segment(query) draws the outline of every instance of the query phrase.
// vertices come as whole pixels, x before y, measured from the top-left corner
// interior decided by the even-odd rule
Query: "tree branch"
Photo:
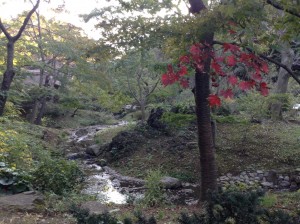
[[[1,18],[0,21],[0,28],[5,35],[8,40],[10,40],[12,38],[10,34],[9,34],[7,30],[3,24]]]
[[[12,38],[14,42],[18,40],[21,37],[22,33],[24,30],[29,21],[30,18],[35,11],[38,7],[40,2],[40,0],[37,0],[37,3],[36,4],[27,15],[23,22],[23,23],[18,32],[17,35],[16,35],[13,37]]]
[[[300,86],[300,80],[294,72],[289,68],[285,65],[263,54],[256,54],[260,57],[286,70],[286,71]],[[213,44],[217,44],[222,45],[225,43],[218,41],[214,41]],[[246,49],[247,50],[252,53],[256,53],[253,50],[247,47],[245,47]],[[229,43],[240,47],[242,47],[238,44],[233,42]]]
[[[278,3],[273,1],[274,0],[267,0],[267,2],[268,4],[273,6],[275,8],[286,12],[290,14],[300,18],[300,14],[295,11],[291,9],[287,9],[283,8],[283,6]]]

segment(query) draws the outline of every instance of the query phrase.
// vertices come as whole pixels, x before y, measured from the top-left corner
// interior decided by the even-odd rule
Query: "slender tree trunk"
[[[31,16],[38,7],[41,0],[37,0],[37,2],[27,15],[24,20],[23,23],[18,32],[15,36],[11,36],[11,35],[3,24],[0,17],[0,29],[4,34],[6,37],[8,41],[7,46],[7,62],[6,60],[7,66],[6,71],[4,72],[0,93],[0,116],[2,116],[4,112],[5,105],[7,100],[7,94],[15,74],[13,66],[14,54],[14,45],[16,41],[20,38]]]
[[[143,100],[140,102],[141,114],[141,118],[143,125],[146,121],[146,110],[145,106],[146,108],[146,104]]]
[[[46,106],[47,96],[44,96],[41,101],[41,106],[38,114],[36,118],[34,123],[37,125],[41,125],[43,116],[46,109]]]
[[[276,83],[276,87],[274,93],[280,97],[280,94],[283,94],[287,92],[288,87],[289,75],[286,71],[285,69],[281,68],[280,67],[278,75],[278,79]],[[285,45],[282,46],[281,55],[281,63],[286,65],[287,67],[291,69],[294,58],[294,51],[290,48],[292,47]],[[279,98],[275,99],[276,101],[272,103],[271,108],[271,116],[272,120],[281,120],[283,119],[282,112],[282,107],[283,103],[281,99]]]
[[[195,94],[196,112],[198,131],[198,143],[200,155],[201,179],[201,200],[208,200],[207,195],[208,191],[212,191],[216,190],[217,186],[216,179],[216,171],[215,152],[214,148],[212,130],[210,109],[207,98],[209,97],[210,91],[210,80],[209,73],[211,60],[208,58],[205,63],[204,68],[204,72],[196,71],[195,78]],[[213,34],[209,34],[205,39],[205,43],[212,43],[213,38]]]
[[[13,79],[15,74],[13,67],[14,51],[14,41],[8,41],[7,46],[7,63],[6,70],[3,76],[3,80],[1,85],[0,100],[0,116],[2,116],[4,112],[5,105],[7,100],[7,95],[11,85]]]
[[[201,179],[201,185],[200,200],[203,201],[208,199],[208,191],[212,191],[216,190],[217,186],[216,175],[216,167],[215,154],[212,131],[210,109],[208,102],[208,98],[210,93],[210,78],[209,74],[210,70],[211,58],[208,57],[204,62],[204,68],[202,72],[196,69],[195,80],[195,94],[196,112],[198,132],[198,143],[200,155]],[[191,6],[190,11],[194,13],[198,13],[202,10],[206,9],[202,1],[200,0],[190,0]],[[212,46],[214,35],[212,32],[208,31],[200,41]],[[207,47],[207,54],[208,56],[211,48]]]

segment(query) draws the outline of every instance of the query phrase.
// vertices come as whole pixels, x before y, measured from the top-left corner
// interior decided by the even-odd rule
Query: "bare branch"
[[[275,8],[286,12],[290,14],[300,18],[300,14],[294,10],[290,9],[286,9],[281,5],[279,3],[275,2],[272,0],[267,0],[267,2],[268,4],[273,6]]]
[[[18,40],[21,37],[22,33],[24,30],[29,21],[30,18],[34,12],[35,12],[39,5],[40,1],[41,0],[37,0],[37,3],[36,4],[27,15],[23,22],[23,23],[18,32],[17,35],[16,35],[13,37],[12,38],[14,42]]]

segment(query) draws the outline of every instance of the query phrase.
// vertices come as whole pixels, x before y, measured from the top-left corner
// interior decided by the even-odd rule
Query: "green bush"
[[[269,116],[269,106],[268,97],[265,97],[257,93],[249,93],[249,94],[242,96],[238,99],[238,103],[239,109],[240,110],[246,113],[247,116],[251,119],[256,119],[260,120],[264,118],[268,118]]]
[[[146,180],[146,184],[145,185],[146,189],[145,196],[143,200],[144,203],[148,206],[157,206],[163,204],[163,203],[165,199],[164,194],[164,190],[161,182],[159,181],[161,180],[163,176],[162,172],[158,169],[159,170],[151,170],[149,171],[145,180]]]
[[[195,115],[187,114],[177,113],[167,112],[165,113],[164,113],[161,119],[164,123],[166,123],[169,127],[174,128],[178,128],[186,126],[192,122],[196,120],[196,116]]]
[[[13,194],[22,192],[30,189],[30,182],[31,176],[26,173],[26,172],[13,168],[9,168],[4,162],[0,162],[0,194],[9,194],[13,193]]]
[[[87,209],[83,209],[75,205],[71,205],[70,211],[77,220],[77,224],[117,224],[121,223],[128,224],[155,224],[157,223],[154,217],[153,216],[148,219],[140,212],[135,212],[134,215],[134,221],[130,218],[125,218],[122,222],[118,221],[118,219],[109,213],[108,212],[100,214],[90,214],[88,210]]]
[[[50,192],[60,195],[70,192],[76,189],[83,180],[83,174],[76,163],[72,161],[48,159],[48,160],[42,162],[32,174],[33,178],[33,186],[41,191]]]
[[[290,224],[294,224],[298,223],[298,218],[292,217],[289,214],[282,211],[270,211],[260,206],[260,199],[263,195],[263,193],[259,191],[227,191],[223,192],[212,193],[206,208],[206,213],[199,215],[195,214],[192,216],[185,214],[181,214],[179,221],[180,224],[248,224],[262,224],[260,223],[269,224],[283,224],[287,223]]]

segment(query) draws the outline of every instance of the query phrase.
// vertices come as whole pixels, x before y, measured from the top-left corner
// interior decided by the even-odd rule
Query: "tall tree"
[[[200,155],[201,177],[201,200],[207,200],[207,192],[216,190],[217,186],[216,178],[217,178],[216,170],[215,153],[212,133],[210,107],[209,108],[208,98],[210,94],[210,77],[211,57],[206,57],[203,62],[203,69],[196,68],[194,93],[195,97],[196,109],[197,124],[198,130],[198,143]],[[213,44],[214,37],[214,33],[208,28],[199,41],[208,45],[204,50],[208,56],[211,50],[210,48]],[[191,6],[190,11],[195,14],[198,14],[202,11],[207,10],[202,0],[189,0]]]
[[[12,36],[2,22],[1,18],[0,21],[0,28],[5,35],[7,39],[7,49],[6,66],[6,70],[3,75],[3,78],[0,91],[0,116],[2,116],[4,112],[5,105],[7,100],[7,95],[14,77],[15,76],[14,65],[14,53],[15,49],[14,48],[15,44],[21,36],[27,25],[32,15],[38,7],[41,0],[37,0],[36,4],[34,6],[29,12],[25,18],[22,25],[19,30],[15,36]]]

